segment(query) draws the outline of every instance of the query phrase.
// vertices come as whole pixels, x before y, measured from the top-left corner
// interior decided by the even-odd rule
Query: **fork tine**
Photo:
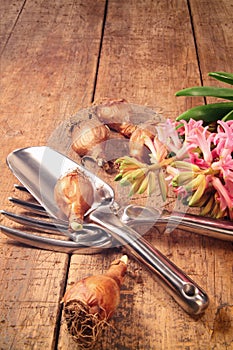
[[[24,185],[14,184],[15,189],[25,192],[29,193],[29,192],[26,187],[22,186]]]
[[[45,209],[39,204],[30,202],[28,201],[23,200],[13,197],[9,197],[8,199],[10,202],[23,208],[34,212],[35,213],[45,216],[49,216]]]
[[[61,232],[66,234],[67,236],[68,234],[68,225],[60,223],[55,221],[51,222],[43,220],[36,219],[23,215],[21,215],[10,212],[4,210],[0,210],[1,215],[2,214],[8,218],[20,224],[30,226],[28,227],[34,228],[48,232],[56,232],[61,234]]]
[[[23,208],[35,214],[38,214],[50,219],[49,221],[31,217],[25,215],[21,215],[10,212],[4,210],[0,210],[0,213],[9,219],[26,226],[40,231],[40,233],[50,233],[67,236],[65,240],[61,239],[48,238],[43,236],[25,232],[11,227],[0,225],[0,230],[9,237],[19,242],[33,247],[65,253],[86,254],[92,254],[99,253],[108,248],[112,248],[114,240],[108,230],[102,228],[98,225],[94,224],[84,224],[82,229],[77,232],[70,232],[68,224],[68,221],[52,219],[42,205],[37,202],[33,203],[33,202],[23,200],[13,197],[8,197],[10,202]],[[30,193],[22,184],[15,184],[14,187],[19,190]]]
[[[75,242],[82,243],[82,245],[90,245],[90,243],[96,246],[100,247],[101,244],[103,244],[103,249],[108,243],[108,247],[112,247],[113,241],[111,234],[105,229],[94,223],[83,224],[83,227],[79,230],[74,232],[69,230],[68,223],[56,220],[52,221],[39,220],[25,215],[21,215],[10,212],[4,210],[0,210],[0,213],[9,219],[14,221],[27,227],[38,230],[42,233],[52,233],[60,236],[64,235],[71,240]],[[12,234],[18,233],[13,230]],[[18,236],[16,235],[15,239],[18,239]],[[37,235],[38,239],[43,236],[38,236]],[[30,239],[30,234],[27,238]]]
[[[29,234],[22,231],[1,225],[0,226],[0,230],[10,238],[16,240],[21,243],[34,247],[59,252],[65,253],[90,254],[98,253],[106,249],[111,247],[112,243],[110,242],[109,237],[104,237],[94,242],[93,246],[91,240],[85,242],[84,240],[79,242],[61,240],[39,236],[34,234]]]

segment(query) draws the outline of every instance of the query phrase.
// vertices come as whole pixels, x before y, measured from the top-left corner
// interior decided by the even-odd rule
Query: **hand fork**
[[[139,233],[123,223],[114,213],[112,209],[114,206],[114,193],[111,187],[86,169],[75,163],[63,155],[47,147],[33,147],[14,151],[8,158],[8,163],[11,169],[20,181],[46,210],[49,214],[62,220],[64,219],[57,206],[54,200],[54,187],[58,179],[67,172],[76,169],[89,178],[95,190],[95,200],[91,209],[88,214],[90,220],[105,230],[109,231],[116,240],[127,248],[129,252],[139,260],[152,271],[153,271],[167,291],[188,314],[195,315],[202,313],[207,307],[209,302],[208,297],[202,289],[183,272],[154,247],[149,244]]]
[[[67,225],[54,221],[47,221],[23,215],[15,214],[7,211],[1,210],[1,214],[5,216],[9,219],[30,228],[35,229],[41,233],[63,236],[68,236],[68,240],[47,237],[31,233],[24,232],[18,229],[1,225],[0,228],[7,236],[20,242],[34,247],[44,249],[56,251],[64,253],[85,254],[90,254],[102,252],[105,249],[112,247],[112,237],[106,230],[95,224],[91,224],[83,225],[83,229],[79,231],[78,235],[70,232]]]

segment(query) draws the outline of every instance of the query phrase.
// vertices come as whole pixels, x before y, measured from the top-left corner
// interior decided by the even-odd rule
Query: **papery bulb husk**
[[[129,140],[119,133],[114,131],[110,132],[109,140],[106,142],[105,147],[105,160],[106,160],[102,167],[106,173],[110,174],[114,174],[118,171],[119,165],[115,162],[117,158],[124,155],[129,154]]]
[[[137,128],[137,126],[133,124],[125,122],[121,123],[116,123],[108,124],[109,127],[118,132],[124,136],[128,138],[130,138],[130,137],[132,134]]]
[[[94,194],[93,187],[91,183],[87,177],[77,170],[71,172],[60,178],[57,182],[55,186],[54,193],[55,200],[58,206],[61,210],[67,217],[70,223],[74,221],[82,223],[85,214],[92,205],[94,200]]]
[[[89,168],[88,164],[91,162],[93,163],[94,161],[98,167],[103,168],[107,162],[106,154],[105,153],[105,148],[106,144],[105,142],[97,145],[93,148],[86,154],[82,157],[81,161],[83,166],[84,166],[87,168]],[[93,170],[92,171],[93,173]]]
[[[129,155],[139,160],[144,162],[148,162],[149,160],[149,155],[150,151],[146,148],[144,140],[145,140],[145,137],[148,137],[153,140],[153,139],[156,134],[156,123],[152,122],[153,121],[149,121],[147,122],[139,125],[132,134],[129,141]]]
[[[104,106],[109,105],[109,106],[117,104],[121,104],[123,103],[128,104],[127,100],[123,98],[113,98],[106,97],[98,99],[93,102],[93,106],[98,106],[98,107],[102,105]]]
[[[91,348],[96,342],[102,331],[109,325],[108,321],[111,317],[119,304],[120,300],[120,288],[124,280],[127,268],[128,256],[123,256],[122,258],[114,261],[111,265],[109,269],[105,274],[87,277],[77,282],[67,290],[62,300],[64,304],[64,313],[68,331],[74,340],[81,346],[87,348]]]
[[[88,120],[84,120],[76,124],[72,132],[72,147],[76,153],[78,153],[81,157],[85,155],[93,149],[97,145],[102,143],[108,139],[109,135],[109,130],[107,126],[102,123],[96,118],[92,117],[92,118]]]
[[[105,99],[100,104],[96,106],[96,114],[100,121],[105,124],[110,128],[120,133],[126,137],[130,137],[130,136],[136,127],[130,120],[131,107],[125,99]]]
[[[102,168],[107,174],[113,174],[117,172],[119,167],[115,160],[121,156],[129,154],[129,140],[127,139],[121,134],[115,131],[110,130],[109,139],[105,142],[95,147],[89,152],[84,156],[82,158],[82,164],[86,167],[91,171],[95,173],[98,169],[95,166]]]

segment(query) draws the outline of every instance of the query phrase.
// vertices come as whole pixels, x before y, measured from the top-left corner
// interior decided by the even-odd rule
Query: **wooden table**
[[[182,88],[203,84],[220,85],[206,75],[212,71],[233,72],[233,33],[232,22],[233,0],[154,0],[108,0],[57,0],[53,1],[37,0],[1,0],[1,31],[0,35],[1,65],[1,106],[0,123],[1,208],[17,211],[8,201],[8,196],[16,195],[13,185],[16,181],[5,163],[6,155],[16,148],[46,144],[54,130],[64,121],[96,100],[106,97],[113,98],[124,98],[130,102],[150,106],[165,117],[174,119],[183,111],[195,105],[204,103],[202,99],[178,98],[173,95]],[[209,238],[178,230],[172,234],[151,233],[145,237],[207,291],[211,303],[202,317],[191,317],[169,296],[150,272],[134,259],[130,259],[129,270],[121,295],[121,303],[113,319],[115,329],[108,329],[94,349],[140,350],[181,349],[191,350],[210,349],[233,349],[233,316],[232,243]],[[1,233],[0,238],[0,278],[1,282],[0,305],[0,349],[8,350],[37,349],[75,349],[76,345],[67,334],[62,314],[61,298],[67,286],[76,280],[88,275],[105,271],[111,260],[120,255],[117,250],[95,255],[71,255],[36,249],[18,244]],[[10,224],[2,216],[1,223]]]

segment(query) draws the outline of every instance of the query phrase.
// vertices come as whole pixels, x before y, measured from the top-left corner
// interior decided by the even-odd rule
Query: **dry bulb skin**
[[[130,114],[131,110],[129,105],[126,100],[122,99],[110,100],[112,99],[104,99],[102,103],[96,106],[96,113],[100,121],[105,124],[111,129],[116,131],[124,136],[129,138],[136,127],[130,120]]]
[[[120,123],[122,124],[115,124],[111,125],[112,129],[118,132],[122,135],[128,138],[132,135],[132,134],[137,128],[137,126],[130,123],[124,122]]]
[[[64,304],[64,314],[69,334],[72,336],[73,340],[77,342],[81,348],[93,348],[102,332],[109,324],[108,321],[111,318],[120,302],[120,288],[124,280],[127,268],[128,258],[125,254],[119,259],[114,260],[105,274],[87,277],[77,282],[67,290],[62,300]]]
[[[152,122],[147,122],[149,123],[142,124],[137,127],[134,131],[130,137],[129,145],[130,155],[131,156],[141,161],[148,161],[148,158],[149,150],[145,145],[145,138],[148,137],[151,139],[153,139],[156,133],[155,126],[156,125]]]
[[[90,162],[94,162],[106,172],[110,174],[117,171],[115,160],[121,156],[125,155],[129,155],[136,158],[141,161],[149,162],[149,151],[145,145],[144,140],[146,136],[152,139],[156,132],[155,121],[149,120],[144,123],[141,122],[140,113],[133,113],[130,104],[124,99],[104,99],[94,104],[88,119],[80,121],[72,127],[72,148],[82,159],[82,163]],[[111,144],[120,152],[116,156],[112,155]],[[118,145],[112,140],[119,139]],[[122,154],[122,147],[124,150],[124,154]],[[126,142],[121,142],[123,140]]]
[[[83,156],[90,152],[95,146],[102,143],[109,138],[109,130],[107,126],[103,124],[96,118],[92,118],[88,120],[82,121],[75,126],[72,133],[72,148],[81,156]]]
[[[66,215],[71,225],[75,222],[82,224],[83,220],[85,214],[92,205],[94,198],[93,187],[89,180],[80,172],[77,170],[71,172],[60,178],[57,182],[55,187],[54,192],[55,199],[58,205],[62,212]]]

